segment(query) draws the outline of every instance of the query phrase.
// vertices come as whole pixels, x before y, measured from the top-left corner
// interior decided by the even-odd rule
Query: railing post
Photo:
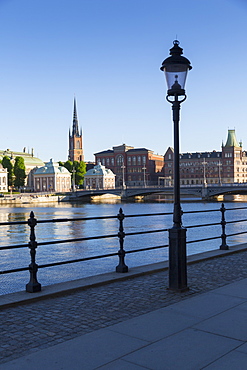
[[[125,235],[123,227],[123,220],[125,216],[124,216],[122,208],[120,208],[119,213],[117,216],[117,217],[119,221],[119,231],[118,233],[120,248],[118,252],[119,259],[119,263],[117,267],[116,268],[116,272],[118,272],[123,273],[128,272],[128,267],[129,266],[125,265],[124,256],[125,258],[125,252],[123,248],[124,240]]]
[[[220,210],[222,214],[221,221],[222,229],[221,240],[222,238],[222,243],[220,247],[221,250],[228,250],[229,248],[229,247],[226,243],[226,237],[227,237],[225,233],[225,227],[226,223],[225,218],[225,212],[226,210],[223,203],[222,204],[222,205],[220,209]]]
[[[35,227],[37,223],[37,221],[34,215],[33,211],[30,212],[30,217],[28,220],[28,224],[30,227],[30,240],[29,244],[31,259],[31,263],[29,264],[30,280],[28,284],[26,284],[26,291],[32,293],[41,291],[41,285],[37,280],[37,276],[38,266],[35,261],[35,259],[37,244],[35,234]]]

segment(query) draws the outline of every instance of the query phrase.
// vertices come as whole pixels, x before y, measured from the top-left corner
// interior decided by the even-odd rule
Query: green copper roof
[[[4,156],[8,156],[11,160],[16,158],[18,156],[24,158],[24,162],[26,167],[28,168],[32,167],[31,168],[37,167],[44,166],[44,162],[40,159],[36,157],[33,156],[33,154],[31,154],[24,152],[18,152],[7,149],[8,150],[0,150],[0,158],[1,160]]]
[[[44,166],[36,169],[34,173],[35,175],[40,174],[67,174],[71,175],[69,171],[64,167],[59,165],[59,163],[55,162],[54,163],[52,159],[51,158],[50,162],[46,162]]]
[[[225,145],[225,147],[238,147],[240,146],[238,142],[237,141],[236,137],[235,130],[228,130],[228,134],[227,141]]]
[[[115,174],[109,169],[108,169],[100,163],[98,165],[94,166],[94,168],[89,170],[85,173],[84,177],[105,176],[115,176]]]

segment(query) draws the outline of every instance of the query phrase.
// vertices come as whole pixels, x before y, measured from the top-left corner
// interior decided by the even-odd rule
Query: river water
[[[114,202],[112,203],[86,203],[74,204],[66,203],[34,205],[24,204],[20,207],[1,207],[0,222],[11,221],[20,221],[29,219],[30,211],[33,211],[37,220],[62,218],[108,216],[117,215],[121,206],[125,215],[172,212],[173,208],[172,203],[160,202],[153,202],[123,203]],[[81,258],[97,255],[117,252],[119,248],[118,238],[111,238],[99,240],[43,246],[37,247],[36,260],[39,265],[60,261]],[[119,225],[116,219],[76,222],[40,224],[35,227],[37,242],[102,235],[117,234]],[[76,263],[57,267],[43,268],[38,271],[38,280],[43,286],[93,275],[114,271],[118,261],[118,256],[98,260]],[[147,217],[125,218],[124,229],[126,233],[153,229],[170,228],[172,224],[172,215]],[[17,249],[0,251],[0,271],[28,266],[30,262],[30,254],[28,248]],[[124,243],[125,251],[146,247],[164,245],[168,244],[168,232],[134,236],[126,236]],[[28,243],[29,239],[30,229],[27,225],[0,226],[0,246]],[[29,280],[29,271],[0,275],[0,294],[4,294],[24,290],[26,284]],[[168,247],[157,250],[126,255],[126,264],[131,267],[158,262],[168,259]],[[221,222],[221,212],[183,214],[183,226]],[[208,227],[187,229],[187,241],[221,235],[221,225]],[[210,241],[188,244],[187,249],[188,255],[219,248],[222,239],[218,239]],[[219,210],[222,205],[218,202],[204,203],[200,202],[182,202],[183,211]],[[247,219],[247,209],[226,212],[226,221],[242,219]],[[226,225],[226,234],[245,231],[247,227],[245,222]],[[246,242],[247,234],[243,234],[226,239],[229,246]],[[231,202],[225,204],[226,209],[233,209],[241,207],[247,207],[247,203]]]

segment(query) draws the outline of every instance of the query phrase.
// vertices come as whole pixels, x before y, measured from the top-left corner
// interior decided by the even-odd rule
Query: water
[[[78,204],[60,203],[55,205],[41,205],[33,207],[27,204],[20,207],[1,207],[0,222],[28,220],[31,209],[38,220],[47,219],[117,215],[121,206],[125,215],[136,214],[172,212],[173,208],[172,203],[149,202],[151,203],[104,203]],[[116,219],[96,220],[77,222],[38,224],[35,229],[37,242],[102,235],[117,234],[119,225]],[[119,248],[118,238],[43,246],[37,248],[36,260],[39,265],[60,261],[87,257],[97,255],[117,252]],[[38,272],[38,280],[43,286],[93,275],[114,271],[118,261],[118,256],[103,259],[41,269]],[[132,218],[124,218],[124,229],[126,233],[153,229],[168,228],[172,226],[172,215]],[[146,247],[164,245],[168,245],[168,232],[135,236],[126,236],[124,244],[125,251]],[[26,225],[18,225],[14,226],[0,226],[0,245],[21,244],[28,243],[29,239],[30,228]],[[0,251],[1,256],[0,270],[4,270],[27,266],[30,262],[29,248],[16,249]],[[130,268],[136,266],[157,262],[168,259],[168,247],[157,250],[126,255],[126,263]],[[29,280],[29,271],[18,273],[0,275],[0,294],[24,290],[26,284]],[[183,223],[185,227],[190,225],[220,222],[221,212],[211,212],[213,213],[183,214]],[[187,241],[195,240],[208,237],[221,235],[221,225],[200,228],[188,229],[187,234]],[[187,246],[187,255],[220,248],[221,238],[211,241],[189,244]],[[184,202],[182,206],[184,212],[188,211],[220,209],[221,203]],[[247,210],[226,211],[227,221],[247,218]],[[246,223],[228,224],[225,230],[227,234],[244,231],[246,230]],[[228,246],[246,242],[247,234],[235,236],[227,239]],[[247,203],[228,203],[224,206],[231,209],[247,206]]]

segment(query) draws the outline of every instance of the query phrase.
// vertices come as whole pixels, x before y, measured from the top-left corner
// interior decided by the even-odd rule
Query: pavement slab
[[[106,329],[102,329],[65,342],[38,352],[20,358],[1,365],[0,364],[0,369],[6,370],[29,369],[42,370],[46,369],[59,370],[63,369],[70,370],[76,370],[80,369],[87,370],[95,369],[100,366],[104,365],[138,349],[146,346],[147,342],[134,338],[129,337],[119,333],[113,333]]]
[[[194,329],[187,329],[166,338],[126,356],[122,359],[141,366],[145,366],[149,369],[160,370],[170,369],[177,370],[196,370],[201,369],[228,352],[238,347],[241,343],[239,341],[204,332]]]

